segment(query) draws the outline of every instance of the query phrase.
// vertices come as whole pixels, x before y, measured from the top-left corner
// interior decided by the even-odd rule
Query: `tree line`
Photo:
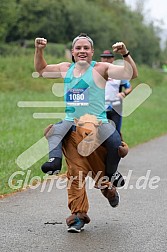
[[[142,13],[138,10],[132,11],[126,4],[124,0],[70,0],[35,0],[1,0],[0,17],[0,42],[3,43],[19,42],[24,44],[24,41],[29,40],[34,40],[35,37],[45,37],[50,42],[62,44],[65,44],[67,47],[71,45],[70,42],[73,38],[82,32],[86,33],[95,41],[95,57],[99,57],[100,52],[106,49],[110,49],[112,44],[118,41],[123,41],[129,49],[135,60],[138,64],[146,64],[150,66],[154,66],[158,65],[165,60],[167,49],[163,50],[160,46],[160,39],[159,34],[160,28],[154,27],[152,22],[146,24]]]

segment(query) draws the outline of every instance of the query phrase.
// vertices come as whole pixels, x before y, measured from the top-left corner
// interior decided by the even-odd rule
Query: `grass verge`
[[[33,119],[33,112],[63,112],[63,108],[19,108],[16,104],[20,101],[54,101],[59,99],[50,91],[54,81],[39,79],[32,79],[31,75],[32,67],[32,62],[27,64],[28,72],[24,65],[25,61],[19,63],[18,59],[16,58],[12,69],[8,66],[11,64],[9,59],[3,59],[0,67],[2,71],[0,71],[1,87],[0,97],[1,103],[1,120],[0,131],[1,135],[0,154],[0,195],[8,194],[24,187],[26,182],[28,184],[35,184],[39,178],[43,179],[44,175],[40,169],[41,164],[47,160],[48,156],[45,156],[29,168],[26,170],[22,170],[15,162],[18,156],[37,141],[43,137],[43,129],[49,124],[57,121],[53,119]],[[134,87],[139,84],[145,82],[152,88],[152,95],[131,114],[127,117],[123,118],[123,124],[122,131],[125,141],[132,147],[138,144],[167,133],[167,123],[166,110],[167,106],[166,91],[166,85],[167,77],[165,74],[155,71],[154,71],[144,66],[139,68],[139,78],[131,82]],[[17,72],[15,64],[19,64],[19,68]],[[64,161],[62,172],[66,170]],[[29,56],[26,60],[30,60]]]

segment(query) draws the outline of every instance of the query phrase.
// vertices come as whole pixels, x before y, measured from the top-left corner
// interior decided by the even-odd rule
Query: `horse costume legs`
[[[64,139],[63,144],[63,150],[67,165],[68,170],[67,171],[68,185],[67,183],[68,197],[68,206],[71,211],[72,215],[74,213],[80,212],[87,213],[89,206],[86,192],[85,187],[85,178],[87,175],[89,171],[89,165],[86,158],[79,155],[79,154],[77,150],[77,146],[79,139],[78,135],[73,131]]]
[[[93,179],[97,178],[96,183],[96,188],[100,188],[99,184],[103,186],[109,187],[110,183],[109,181],[104,182],[102,179],[105,175],[105,161],[107,153],[106,149],[102,146],[96,149],[93,153],[86,157],[81,156],[77,151],[77,147],[81,140],[83,139],[78,135],[76,131],[73,131],[67,135],[63,142],[63,150],[66,160],[68,169],[67,174],[68,182],[67,186],[68,194],[68,206],[71,212],[71,216],[69,216],[66,220],[68,226],[73,225],[75,226],[75,221],[77,221],[78,217],[85,223],[83,224],[91,222],[87,214],[89,207],[89,205],[85,185],[85,179],[87,175],[90,175],[91,170],[91,175]],[[104,194],[104,190],[102,190],[103,195],[106,197],[110,196],[110,198],[116,196],[114,195]],[[96,177],[97,173],[99,175]],[[115,189],[114,192],[115,194]]]

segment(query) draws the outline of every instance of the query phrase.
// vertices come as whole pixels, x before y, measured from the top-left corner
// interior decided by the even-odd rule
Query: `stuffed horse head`
[[[97,142],[98,127],[103,123],[97,119],[96,116],[88,114],[84,114],[86,115],[82,116],[78,119],[74,119],[74,120],[76,127],[76,132],[81,138],[81,142],[79,143],[77,148],[80,155],[84,156],[88,156],[89,155],[95,150],[98,143]]]

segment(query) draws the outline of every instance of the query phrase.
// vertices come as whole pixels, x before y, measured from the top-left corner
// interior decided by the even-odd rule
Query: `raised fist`
[[[124,43],[122,42],[118,42],[116,43],[112,46],[113,52],[117,53],[121,53],[119,54],[124,55],[128,53],[128,51]]]
[[[47,41],[45,38],[36,38],[35,41],[35,47],[40,48],[41,48],[41,49],[46,47]]]

